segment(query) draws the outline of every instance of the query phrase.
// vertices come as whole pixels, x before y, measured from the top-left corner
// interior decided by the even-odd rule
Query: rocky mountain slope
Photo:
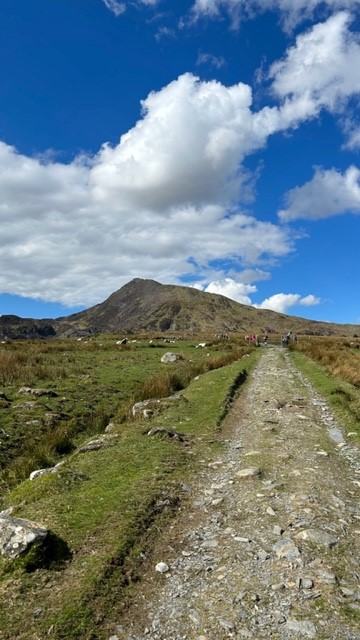
[[[164,285],[154,281],[139,278],[133,280],[114,293],[105,301],[79,313],[53,320],[40,320],[22,319],[15,316],[0,316],[0,338],[47,337],[51,335],[68,336],[105,332],[127,332],[188,333],[192,334],[209,333],[272,333],[281,334],[291,330],[297,334],[334,335],[353,336],[360,333],[360,325],[342,325],[313,321],[265,310],[256,309],[250,306],[241,304],[220,295],[203,292],[193,288],[173,285]]]

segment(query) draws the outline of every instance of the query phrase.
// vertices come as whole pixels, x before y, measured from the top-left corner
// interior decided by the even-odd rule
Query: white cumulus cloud
[[[289,308],[300,305],[303,306],[312,306],[320,303],[320,299],[312,294],[303,297],[299,294],[289,294],[279,293],[271,296],[259,304],[254,304],[253,306],[259,309],[267,309],[282,313],[286,313]]]
[[[255,285],[245,284],[241,282],[237,282],[233,279],[228,277],[221,280],[210,282],[204,290],[208,292],[222,295],[243,304],[252,305],[251,300],[248,294],[258,291]]]
[[[286,222],[300,218],[314,220],[346,213],[360,214],[360,170],[355,166],[350,166],[343,174],[334,169],[328,170],[317,168],[313,178],[308,182],[289,191],[285,196],[286,208],[282,209],[278,214],[281,220]]]
[[[323,23],[317,24],[305,33],[298,36],[295,45],[289,49],[283,59],[272,64],[270,69],[269,76],[273,81],[272,88],[276,97],[285,101],[281,109],[283,121],[288,120],[292,122],[297,118],[301,121],[307,117],[314,117],[323,107],[333,112],[344,111],[349,97],[358,94],[360,90],[360,46],[358,40],[358,36],[350,31],[351,15],[346,12],[340,12]]]
[[[250,86],[241,83],[227,87],[216,81],[202,82],[190,73],[186,73],[159,91],[151,93],[142,103],[143,117],[134,128],[124,135],[116,147],[104,146],[98,155],[91,177],[95,197],[99,200],[121,196],[122,203],[131,206],[146,206],[160,211],[171,205],[187,202],[202,204],[231,198],[237,191],[240,183],[237,174],[238,166],[246,153],[264,144],[267,135],[253,130],[251,108],[252,98]]]

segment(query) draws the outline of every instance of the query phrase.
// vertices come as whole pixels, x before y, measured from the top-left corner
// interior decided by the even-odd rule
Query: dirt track
[[[225,450],[219,459],[209,464],[205,461],[192,487],[190,500],[168,532],[164,532],[156,561],[166,563],[170,569],[162,574],[153,569],[144,577],[126,621],[114,628],[111,638],[122,640],[222,640],[226,638],[277,639],[316,638],[320,640],[360,640],[360,510],[359,506],[360,456],[350,434],[344,433],[336,423],[325,403],[292,364],[287,349],[264,348],[261,358],[244,391],[224,424]]]

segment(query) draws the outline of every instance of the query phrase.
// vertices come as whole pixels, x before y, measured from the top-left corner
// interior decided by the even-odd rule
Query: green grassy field
[[[240,349],[236,345],[218,342],[212,343],[210,349],[195,348],[196,341],[177,341],[172,345],[159,340],[142,339],[121,346],[116,344],[116,337],[103,336],[95,339],[76,341],[20,341],[0,346],[0,353],[0,485],[3,491],[29,476],[34,469],[51,466],[73,450],[84,437],[102,432],[110,421],[120,421],[126,418],[132,403],[145,397],[169,395],[178,388],[183,388],[196,373],[232,360],[245,352],[245,346]],[[165,365],[160,362],[161,357],[167,350],[177,353],[183,358],[175,365]],[[41,388],[54,394],[37,397],[19,391],[22,387]]]

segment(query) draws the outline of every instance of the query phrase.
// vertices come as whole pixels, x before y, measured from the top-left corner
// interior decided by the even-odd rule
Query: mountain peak
[[[335,335],[352,336],[359,333],[359,325],[339,325],[303,319],[241,304],[221,295],[203,292],[191,287],[163,284],[151,279],[135,278],[111,295],[103,302],[81,312],[54,320],[40,321],[0,317],[0,337],[21,337],[70,336],[97,333],[123,333],[138,332],[157,333],[206,334],[231,333],[236,335],[253,334],[282,334],[292,331],[297,334],[320,335]]]

